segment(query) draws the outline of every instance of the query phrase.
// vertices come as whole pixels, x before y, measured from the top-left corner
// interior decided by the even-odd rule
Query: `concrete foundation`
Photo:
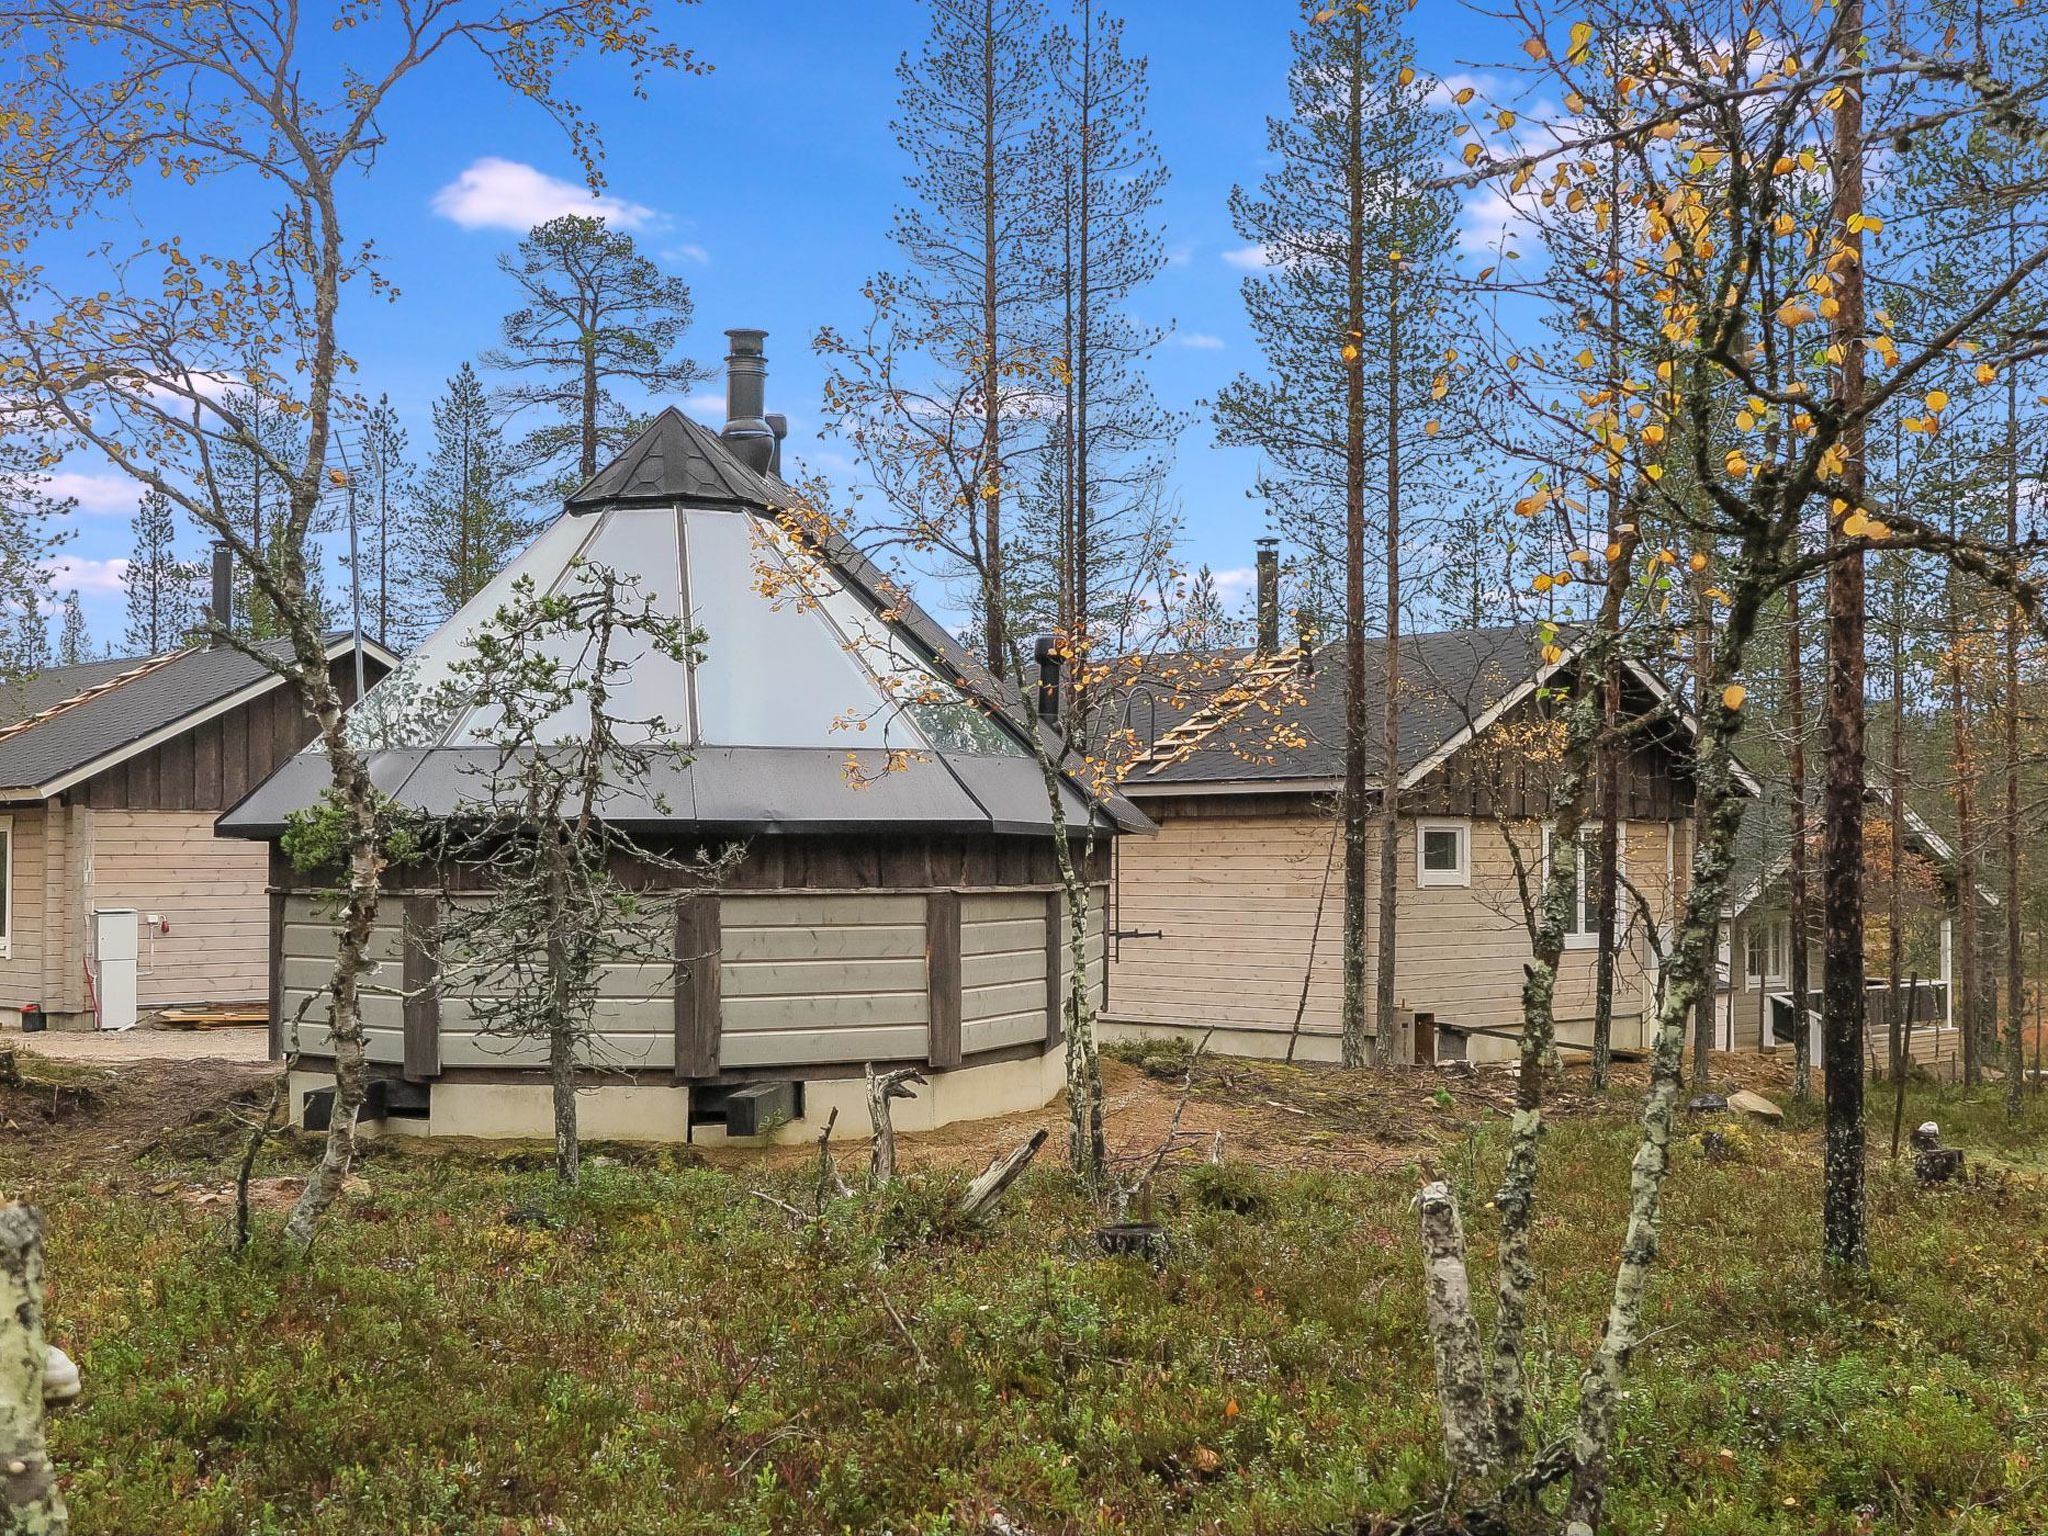
[[[689,1126],[689,1087],[604,1084],[578,1093],[579,1131],[586,1140],[713,1145],[793,1144],[812,1141],[835,1108],[839,1111],[834,1136],[857,1142],[870,1133],[864,1078],[804,1079],[792,1073],[802,1085],[802,1114],[757,1138],[728,1138],[720,1125]],[[895,1101],[894,1122],[898,1131],[920,1132],[960,1121],[990,1118],[1044,1108],[1064,1087],[1064,1056],[1058,1048],[1044,1055],[932,1073],[913,1099]],[[488,1139],[551,1139],[553,1132],[552,1096],[545,1080],[528,1083],[435,1082],[427,1116],[364,1123],[364,1134],[455,1136]],[[297,1070],[291,1077],[292,1123],[302,1123],[306,1095],[333,1086],[332,1074]]]

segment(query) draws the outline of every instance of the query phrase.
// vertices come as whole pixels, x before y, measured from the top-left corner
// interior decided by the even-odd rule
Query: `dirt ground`
[[[1512,1070],[1373,1071],[1206,1056],[1189,1071],[1186,1061],[1131,1062],[1107,1057],[1102,1061],[1111,1156],[1128,1167],[1150,1159],[1172,1134],[1178,1159],[1207,1157],[1220,1136],[1223,1156],[1273,1168],[1388,1169],[1412,1164],[1462,1140],[1473,1123],[1510,1113],[1516,1084]],[[260,1031],[224,1030],[195,1032],[139,1031],[121,1035],[0,1035],[0,1149],[94,1170],[122,1168],[181,1129],[220,1123],[231,1106],[259,1107],[272,1081]],[[1065,1143],[1064,1099],[1041,1110],[901,1136],[898,1161],[907,1168],[978,1170],[1042,1127],[1055,1156]],[[1569,1067],[1546,1095],[1552,1118],[1634,1113],[1644,1068],[1617,1064],[1617,1094],[1606,1098],[1587,1090],[1584,1065]],[[1715,1081],[1724,1088],[1746,1087],[1783,1100],[1790,1088],[1790,1062],[1747,1055],[1716,1056]],[[810,1159],[815,1151],[803,1145],[771,1149],[703,1148],[710,1162],[737,1168]],[[840,1126],[833,1140],[843,1162],[859,1159],[869,1129]],[[484,1143],[477,1151],[503,1153],[511,1143]]]
[[[15,1030],[0,1031],[0,1049],[18,1048],[50,1060],[90,1064],[112,1064],[151,1060],[264,1063],[268,1056],[267,1028],[259,1025],[187,1030],[138,1028],[124,1031],[44,1031],[28,1034]]]

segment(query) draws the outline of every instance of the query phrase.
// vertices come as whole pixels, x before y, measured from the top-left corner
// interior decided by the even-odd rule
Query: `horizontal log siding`
[[[39,805],[8,808],[13,837],[8,952],[0,962],[0,1004],[15,1008],[34,1001],[55,1012],[59,1000],[45,997],[44,965],[49,948],[45,906],[47,858],[46,814]]]
[[[325,896],[290,894],[285,897],[280,949],[283,972],[279,989],[282,1038],[287,1055],[295,1048],[314,1056],[331,1054],[331,979],[336,947],[334,931],[335,899]],[[402,902],[387,900],[381,903],[368,954],[375,967],[361,978],[360,1009],[368,1037],[368,1060],[401,1068],[404,1058],[402,987],[403,979]]]
[[[91,881],[86,895],[90,907],[131,907],[141,914],[159,914],[171,923],[170,934],[141,934],[137,999],[144,1010],[200,1002],[257,1002],[268,996],[266,854],[261,844],[214,836],[211,815],[204,812],[157,812],[101,809],[92,813]]]
[[[879,1060],[924,1060],[928,1009],[923,897],[910,895],[819,894],[815,895],[727,896],[722,899],[721,999],[723,1022],[720,1062],[726,1068]]]
[[[1108,887],[1092,887],[1085,927],[1086,941],[1089,958],[1089,987],[1092,1003],[1099,1012],[1103,1008],[1105,997],[1104,935],[1107,930]],[[1058,949],[1060,960],[1059,972],[1062,1001],[1071,982],[1072,970],[1069,936],[1069,907],[1063,893],[1060,898]]]
[[[1330,819],[1299,809],[1277,815],[1174,815],[1161,811],[1158,837],[1122,839],[1118,851],[1118,928],[1126,933],[1160,931],[1158,938],[1125,937],[1115,943],[1111,974],[1112,1018],[1176,1025],[1285,1029],[1294,1021],[1326,864],[1333,866],[1304,1027],[1311,1032],[1337,1033],[1341,1016],[1342,852],[1333,853]]]
[[[1047,900],[1038,893],[971,894],[961,900],[962,1051],[966,1053],[1043,1040],[1046,1032]]]
[[[1300,1004],[1327,864],[1328,881],[1302,1025],[1304,1033],[1341,1033],[1342,855],[1330,816],[1304,808],[1287,815],[1231,816],[1210,803],[1199,815],[1174,816],[1162,805],[1158,839],[1126,839],[1119,849],[1119,927],[1126,931],[1163,930],[1161,939],[1125,938],[1116,946],[1110,987],[1111,1017],[1132,1022],[1287,1031]],[[1442,1024],[1518,1028],[1523,968],[1530,954],[1507,840],[1495,823],[1471,821],[1472,886],[1416,886],[1413,822],[1403,826],[1398,877],[1396,1000],[1402,1010],[1433,1013]],[[1634,821],[1627,829],[1626,869],[1653,906],[1668,921],[1664,824]],[[1570,949],[1561,966],[1557,1002],[1560,1031],[1567,1038],[1587,1038],[1593,1009],[1595,957],[1591,949]],[[1623,959],[1616,985],[1617,1045],[1640,1043],[1642,1011],[1652,982],[1645,943],[1637,937]],[[1377,849],[1368,856],[1368,936],[1376,932]],[[1525,822],[1515,833],[1527,860],[1540,854],[1540,828]]]

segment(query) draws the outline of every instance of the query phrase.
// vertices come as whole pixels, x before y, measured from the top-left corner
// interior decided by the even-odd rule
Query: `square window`
[[[1469,851],[1469,825],[1463,822],[1419,822],[1417,834],[1417,882],[1419,886],[1465,886],[1470,884]]]

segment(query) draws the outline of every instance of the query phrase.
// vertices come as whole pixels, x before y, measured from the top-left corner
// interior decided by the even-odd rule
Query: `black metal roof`
[[[669,406],[609,464],[569,496],[565,506],[574,514],[616,504],[688,502],[694,504],[780,509],[794,505],[794,498],[782,484],[756,474],[732,456],[717,434]]]

